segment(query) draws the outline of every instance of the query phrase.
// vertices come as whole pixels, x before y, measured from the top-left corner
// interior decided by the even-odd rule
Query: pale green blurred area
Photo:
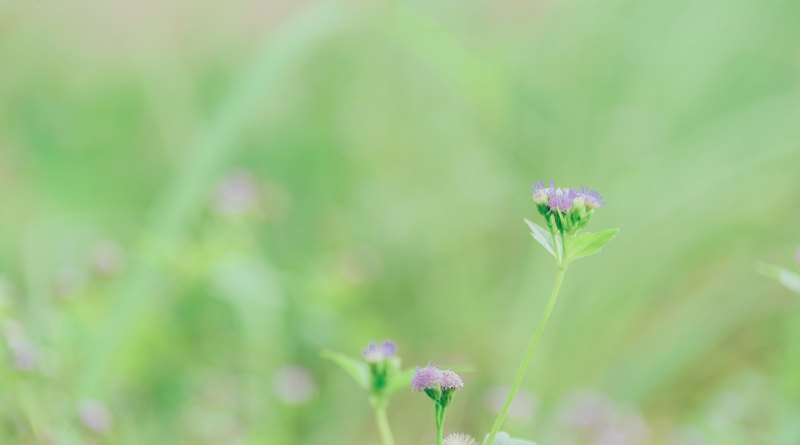
[[[483,436],[493,418],[487,394],[510,382],[555,275],[551,258],[530,238],[522,218],[537,216],[528,192],[532,180],[555,178],[563,186],[591,185],[607,197],[590,228],[620,227],[620,235],[602,254],[576,263],[568,272],[561,299],[524,385],[527,403],[507,425],[509,432],[545,445],[800,444],[800,309],[798,297],[755,272],[758,259],[792,267],[800,235],[800,7],[796,0],[652,0],[336,2],[162,2],[0,1],[0,313],[3,337],[0,367],[0,444],[378,444],[366,397],[344,373],[318,356],[323,347],[358,355],[369,340],[395,339],[406,365],[466,366],[465,385],[448,414],[447,430]],[[389,415],[399,445],[421,445],[433,442],[433,408],[425,396],[405,391],[394,398]],[[575,419],[605,422],[613,438],[574,432]]]

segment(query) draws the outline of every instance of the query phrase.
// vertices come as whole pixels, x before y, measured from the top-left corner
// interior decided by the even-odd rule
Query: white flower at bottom
[[[450,435],[444,439],[444,445],[478,445],[475,439],[468,435],[460,433],[455,433]]]

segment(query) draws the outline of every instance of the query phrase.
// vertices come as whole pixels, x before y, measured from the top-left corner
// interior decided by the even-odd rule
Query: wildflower
[[[595,233],[587,232],[579,233],[589,222],[595,210],[605,205],[603,199],[599,193],[584,186],[577,190],[569,188],[557,188],[552,180],[549,188],[542,182],[533,183],[533,199],[539,213],[544,217],[547,229],[526,219],[526,224],[530,227],[533,238],[556,260],[558,267],[554,284],[544,312],[541,316],[534,335],[518,369],[516,378],[484,443],[493,444],[508,414],[526,371],[534,354],[541,333],[547,324],[558,296],[567,266],[573,261],[593,255],[601,251],[604,246],[616,236],[618,229],[609,229]]]
[[[594,190],[591,190],[582,185],[576,194],[576,199],[582,199],[586,206],[592,209],[596,209],[601,207],[605,205],[602,195],[598,192]]]
[[[575,190],[567,188],[568,189],[557,188],[550,198],[548,204],[551,210],[554,210],[562,212],[567,212],[572,209],[573,203],[577,196]]]
[[[532,186],[533,191],[532,193],[534,203],[547,213],[555,211],[566,213],[578,206],[584,206],[592,210],[605,206],[604,198],[600,193],[585,186],[582,186],[577,190],[570,188],[564,188],[556,187],[552,179],[548,187],[543,181],[536,181]]]
[[[444,445],[478,445],[475,439],[468,435],[460,433],[453,433],[444,439]]]
[[[605,205],[602,195],[598,192],[583,186],[578,189],[555,187],[555,183],[551,180],[549,187],[542,180],[533,184],[533,200],[539,212],[545,219],[548,227],[553,237],[563,234],[573,235],[588,224],[595,210]]]
[[[396,344],[391,341],[386,341],[379,345],[372,341],[367,347],[363,353],[364,359],[369,363],[376,363],[393,357],[396,355],[397,349]]]
[[[374,412],[376,423],[383,445],[394,445],[394,441],[387,415],[387,407],[393,392],[402,387],[407,375],[401,368],[401,360],[397,353],[397,344],[391,341],[385,341],[380,344],[372,341],[363,352],[361,361],[333,351],[324,351],[323,356],[337,363],[355,379],[368,392],[369,400]]]
[[[446,370],[441,372],[441,376],[440,380],[442,389],[460,389],[464,387],[463,381],[459,375],[454,372],[450,370]]]
[[[555,190],[554,180],[551,180],[549,186],[545,185],[544,181],[539,181],[535,182],[532,186],[533,201],[538,205],[547,205],[549,201]]]
[[[420,369],[418,367],[412,379],[412,385],[411,383],[412,390],[420,392],[427,390],[439,388],[442,377],[442,371],[436,366],[429,365]]]
[[[446,410],[450,403],[456,390],[463,388],[463,381],[459,375],[450,370],[443,371],[434,365],[429,365],[425,367],[417,369],[412,379],[411,389],[420,392],[425,392],[435,403],[435,417],[437,445],[445,445],[443,441],[444,422]]]

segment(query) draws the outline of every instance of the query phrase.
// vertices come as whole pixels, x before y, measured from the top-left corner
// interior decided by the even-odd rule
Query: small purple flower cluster
[[[568,212],[574,208],[583,205],[590,209],[595,209],[606,205],[601,194],[582,185],[578,190],[570,188],[559,188],[555,187],[555,181],[551,180],[548,186],[544,181],[536,181],[532,186],[533,201],[538,205],[543,207],[548,211],[558,211],[564,213]]]
[[[396,343],[389,341],[385,341],[379,345],[375,342],[371,342],[364,351],[363,354],[364,359],[369,363],[376,363],[395,357],[397,352],[397,348]]]
[[[430,389],[436,389],[441,388],[442,390],[455,389],[461,389],[464,385],[463,381],[459,375],[450,370],[442,370],[433,365],[429,365],[422,368],[417,368],[412,380],[411,386],[412,390],[421,392]]]

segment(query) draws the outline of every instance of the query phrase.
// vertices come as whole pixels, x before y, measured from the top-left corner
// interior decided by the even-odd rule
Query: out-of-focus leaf
[[[620,230],[619,229],[609,229],[598,232],[585,232],[575,237],[572,243],[569,247],[567,261],[573,261],[577,259],[595,254],[601,251],[603,247],[611,241]]]
[[[531,221],[526,218],[525,222],[529,227],[531,231],[531,234],[535,240],[541,244],[554,258],[558,259],[556,252],[557,248],[553,243],[552,236],[548,230]]]
[[[324,350],[321,354],[322,357],[332,361],[337,364],[355,380],[364,389],[368,390],[370,385],[369,378],[369,371],[367,365],[363,362],[337,352],[329,350]]]
[[[800,275],[787,269],[780,267],[764,263],[759,263],[759,272],[766,276],[776,279],[787,288],[799,294],[800,294]]]

